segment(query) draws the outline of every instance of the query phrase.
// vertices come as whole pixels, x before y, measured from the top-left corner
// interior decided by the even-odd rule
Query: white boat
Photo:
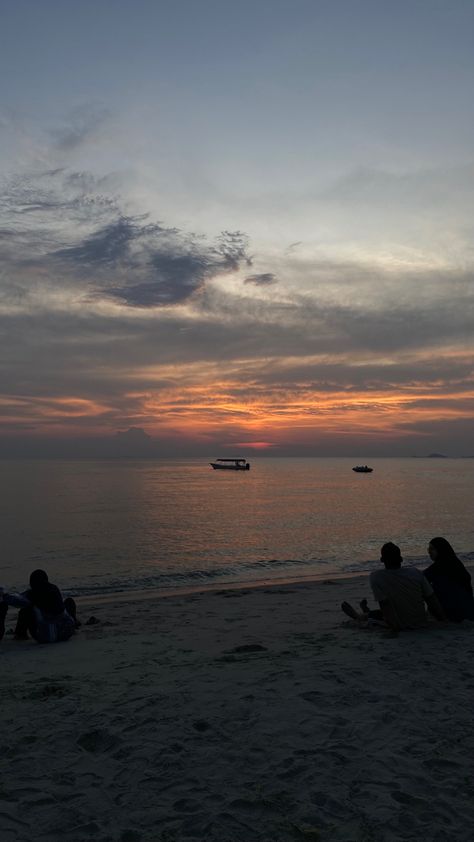
[[[351,469],[355,472],[365,473],[369,473],[373,471],[373,468],[369,467],[366,465],[362,466],[356,466]]]
[[[209,463],[213,469],[220,469],[241,471],[250,469],[250,463],[247,462],[245,458],[219,458],[214,462]]]

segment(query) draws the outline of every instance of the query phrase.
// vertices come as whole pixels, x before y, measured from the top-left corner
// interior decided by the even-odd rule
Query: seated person
[[[413,567],[402,568],[402,559],[399,547],[390,542],[383,545],[381,552],[381,559],[385,569],[372,572],[370,576],[370,583],[375,599],[379,602],[380,610],[368,611],[365,599],[361,604],[364,613],[358,614],[347,601],[341,604],[342,611],[354,619],[364,621],[371,619],[396,631],[426,626],[427,618],[425,607],[426,602],[430,612],[439,621],[447,619],[432,588],[422,572]]]
[[[35,640],[41,643],[55,642],[69,639],[80,624],[76,617],[76,604],[72,598],[63,599],[60,590],[53,584],[49,582],[46,572],[42,570],[34,570],[30,577],[30,588],[22,594],[15,594],[3,593],[0,597],[0,639],[4,636],[5,620],[9,605],[20,608],[15,631],[15,639],[28,639],[28,631]]]
[[[456,555],[451,545],[445,538],[436,537],[429,542],[428,553],[433,563],[424,571],[424,575],[430,583],[449,620],[455,622],[461,622],[465,619],[474,620],[474,600],[470,574]]]

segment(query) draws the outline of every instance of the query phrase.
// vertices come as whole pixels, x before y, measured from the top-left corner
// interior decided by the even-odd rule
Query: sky
[[[467,0],[169,0],[0,0],[0,334],[0,456],[203,455],[422,455],[436,451],[455,456],[474,456],[473,215],[474,211],[474,4]]]

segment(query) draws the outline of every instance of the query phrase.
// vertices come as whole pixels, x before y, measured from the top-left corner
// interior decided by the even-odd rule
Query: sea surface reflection
[[[373,474],[355,474],[351,469],[356,460],[341,458],[255,458],[249,472],[212,471],[206,459],[142,461],[6,461],[2,463],[1,521],[4,552],[0,568],[1,584],[23,586],[31,569],[44,566],[56,582],[77,592],[113,591],[129,588],[170,587],[304,576],[371,569],[377,561],[380,545],[390,539],[401,545],[404,557],[425,564],[427,541],[435,535],[445,535],[464,559],[474,559],[474,528],[471,505],[474,494],[474,459],[372,459]]]

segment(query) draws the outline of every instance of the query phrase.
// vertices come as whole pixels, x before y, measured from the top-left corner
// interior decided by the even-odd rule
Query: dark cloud
[[[267,272],[265,273],[255,274],[247,276],[244,280],[244,284],[252,284],[258,286],[265,286],[272,285],[276,283],[276,277],[273,273]]]
[[[54,252],[52,256],[65,260],[78,268],[87,269],[94,266],[105,267],[103,266],[114,267],[121,261],[129,262],[131,245],[148,233],[147,226],[141,226],[137,220],[119,215],[117,219],[86,237],[76,245],[65,247]],[[152,226],[154,231],[160,231],[159,227]]]
[[[9,180],[0,203],[0,222],[4,220],[1,255],[12,277],[18,275],[20,267],[35,262],[35,270],[53,286],[59,277],[64,287],[79,286],[97,298],[108,298],[132,307],[148,308],[183,303],[214,276],[238,271],[241,265],[251,265],[246,235],[239,231],[223,231],[214,241],[171,227],[149,221],[147,215],[131,216],[123,212],[117,199],[107,194],[105,180],[96,180],[86,173],[67,172],[60,168]]]
[[[150,441],[151,437],[145,432],[143,428],[132,427],[125,431],[117,431],[115,435],[117,440],[130,442],[137,443],[145,443]]]
[[[135,427],[131,427],[125,431],[117,431],[112,439],[108,444],[109,452],[114,455],[128,457],[146,456],[153,455],[154,450],[152,438],[147,434],[143,428]]]
[[[138,307],[152,307],[183,303],[204,285],[206,281],[222,273],[234,272],[238,270],[242,261],[246,262],[250,260],[247,254],[247,238],[240,232],[223,232],[214,245],[209,245],[204,241],[185,235],[176,229],[166,230],[155,227],[147,235],[141,269],[147,279],[137,283],[130,283],[108,289],[108,295],[116,298],[128,305]]]

